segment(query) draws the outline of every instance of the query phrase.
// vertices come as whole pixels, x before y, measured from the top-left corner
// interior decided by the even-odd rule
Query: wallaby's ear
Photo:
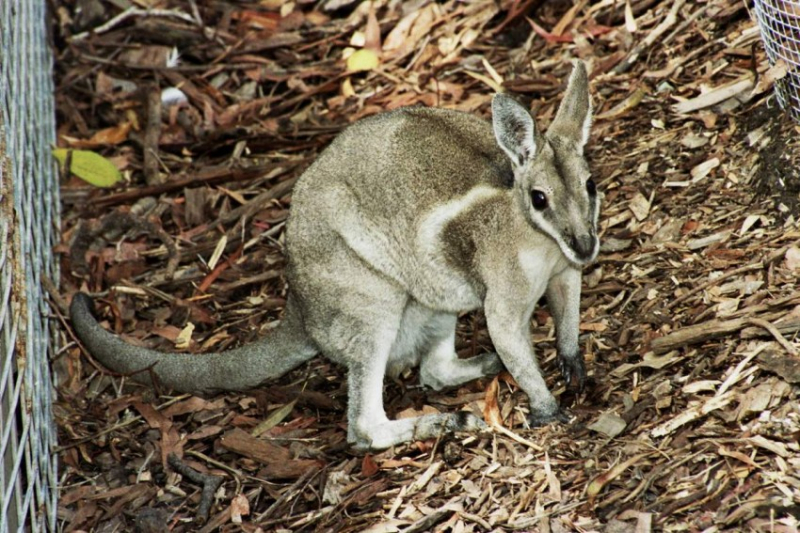
[[[592,107],[590,97],[588,75],[583,61],[575,60],[574,66],[565,95],[554,120],[547,132],[548,136],[557,136],[573,141],[581,150],[587,141],[592,120]]]
[[[496,139],[499,145],[507,154],[515,166],[521,166],[527,161],[533,158],[536,153],[536,129],[534,121],[528,110],[507,94],[499,93],[494,96],[492,103],[493,126]]]

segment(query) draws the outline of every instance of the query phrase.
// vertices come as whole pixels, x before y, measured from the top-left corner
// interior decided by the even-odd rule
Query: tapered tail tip
[[[78,292],[73,296],[70,308],[70,314],[73,321],[75,321],[76,315],[84,315],[87,313],[93,316],[94,302],[92,298],[87,294],[82,292]]]

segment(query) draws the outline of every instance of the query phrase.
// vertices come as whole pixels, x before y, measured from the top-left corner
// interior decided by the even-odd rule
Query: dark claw
[[[567,387],[575,390],[572,386],[573,376],[577,382],[577,392],[582,393],[585,388],[586,376],[585,361],[580,353],[567,356],[559,353],[558,360],[561,373],[565,381]]]

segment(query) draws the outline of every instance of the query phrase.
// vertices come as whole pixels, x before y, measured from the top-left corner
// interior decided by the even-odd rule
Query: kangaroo
[[[595,260],[599,249],[597,227],[600,199],[583,152],[591,126],[591,105],[586,67],[576,60],[562,103],[546,135],[538,130],[529,111],[505,93],[493,96],[491,124],[470,114],[438,108],[408,107],[366,118],[346,128],[302,175],[295,186],[286,233],[288,296],[282,322],[271,334],[252,344],[221,353],[196,355],[169,354],[130,345],[102,328],[92,315],[93,301],[84,293],[75,294],[70,308],[74,330],[89,352],[109,368],[148,383],[153,374],[161,384],[184,393],[251,389],[280,376],[320,353],[348,368],[348,440],[356,449],[383,449],[412,440],[430,439],[450,431],[474,431],[487,427],[481,419],[466,411],[389,420],[383,407],[384,376],[397,376],[409,367],[420,366],[419,382],[438,391],[507,369],[530,399],[529,423],[533,426],[570,419],[548,389],[535,357],[530,336],[530,320],[536,303],[545,295],[556,325],[559,366],[566,383],[583,389],[586,373],[579,343],[581,267]],[[460,360],[454,348],[457,314],[483,307],[496,352]]]

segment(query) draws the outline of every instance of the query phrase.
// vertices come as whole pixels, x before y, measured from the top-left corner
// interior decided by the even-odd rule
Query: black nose
[[[595,237],[589,234],[585,234],[577,237],[573,237],[571,241],[571,246],[580,259],[590,259],[594,251],[596,241]]]

